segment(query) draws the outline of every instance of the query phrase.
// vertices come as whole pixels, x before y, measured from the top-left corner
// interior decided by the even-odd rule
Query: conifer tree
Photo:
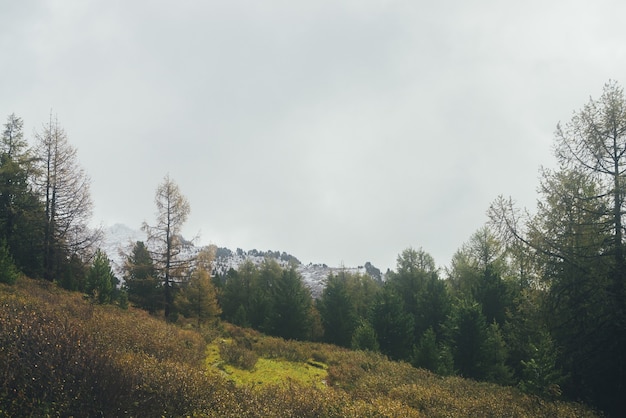
[[[378,339],[380,351],[395,360],[407,360],[410,358],[415,340],[414,337],[414,318],[405,308],[403,299],[391,285],[385,285],[381,292],[377,294],[376,301],[372,311],[371,322]]]
[[[406,248],[397,258],[397,271],[390,273],[387,283],[403,301],[404,310],[411,316],[414,327],[413,332],[413,338],[416,342],[428,328],[432,328],[436,333],[440,333],[441,324],[445,321],[450,309],[450,301],[445,282],[439,279],[434,260],[431,255],[422,249],[416,250],[412,248]]]
[[[7,120],[0,144],[0,237],[4,238],[16,266],[27,275],[33,277],[41,277],[43,273],[43,234],[45,221],[43,207],[37,195],[33,189],[32,177],[33,173],[33,157],[23,136],[23,120],[12,113]]]
[[[454,360],[454,367],[463,377],[484,380],[487,374],[487,365],[490,360],[487,356],[485,348],[488,335],[487,331],[488,327],[480,305],[472,300],[459,300],[454,306],[451,314],[445,325],[445,329],[448,343],[452,349]]]
[[[360,323],[355,330],[353,335],[352,340],[351,348],[355,350],[374,351],[379,351],[379,346],[376,333],[369,321],[361,320]]]
[[[416,346],[411,363],[416,367],[423,368],[434,372],[438,372],[440,368],[440,356],[439,349],[437,345],[436,334],[432,328],[428,328],[419,340],[419,344]]]
[[[197,319],[197,324],[199,328],[217,318],[221,313],[217,298],[216,291],[211,279],[210,273],[214,256],[209,249],[202,249],[198,255],[196,260],[195,267],[188,281],[182,285],[180,292],[176,296],[176,301],[178,309],[183,315]]]
[[[101,237],[101,231],[90,229],[88,225],[92,212],[92,202],[90,192],[90,180],[78,163],[76,157],[76,149],[68,141],[65,131],[51,118],[49,123],[44,125],[42,131],[36,134],[37,145],[34,154],[37,164],[37,185],[44,205],[45,219],[43,250],[44,278],[51,280],[57,279],[62,273],[67,260],[74,256],[86,261],[92,253],[93,247]]]
[[[231,269],[227,272],[225,282],[219,296],[219,300],[223,313],[222,315],[224,319],[240,326],[250,326],[249,317],[249,313],[251,305],[252,295],[258,275],[258,270],[254,264],[248,260],[239,266],[238,270]]]
[[[86,282],[86,293],[100,304],[110,303],[114,300],[114,296],[116,292],[116,287],[119,282],[112,270],[108,257],[102,250],[98,249],[95,254],[93,262],[88,272]]]
[[[312,300],[310,291],[303,282],[302,278],[295,268],[291,267],[283,270],[281,275],[274,285],[272,292],[272,310],[270,319],[271,323],[270,330],[271,334],[288,339],[304,340],[310,333],[312,325],[310,315]]]
[[[330,274],[328,278],[324,289],[321,296],[316,303],[321,316],[324,330],[324,339],[327,342],[345,347],[350,347],[353,333],[358,324],[358,318],[357,311],[348,289],[348,281],[347,276],[343,271],[336,275]]]
[[[154,313],[163,307],[163,291],[162,286],[157,276],[157,272],[150,254],[143,241],[137,241],[133,246],[130,254],[126,256],[124,267],[124,287],[128,295],[129,301],[138,307]]]

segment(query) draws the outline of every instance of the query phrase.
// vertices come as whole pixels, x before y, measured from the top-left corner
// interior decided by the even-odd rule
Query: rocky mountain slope
[[[342,266],[336,267],[330,267],[325,264],[303,264],[295,257],[285,252],[275,251],[260,251],[255,249],[246,251],[239,248],[234,251],[228,248],[218,247],[216,251],[216,257],[214,265],[214,274],[223,275],[231,268],[237,270],[242,263],[250,261],[258,265],[267,258],[272,258],[285,267],[291,264],[295,264],[305,283],[311,290],[313,297],[319,297],[324,287],[326,278],[331,274],[335,274],[341,271],[347,271],[351,273],[367,274],[379,280],[383,279],[382,272],[367,262],[363,266],[351,267]],[[103,249],[107,252],[114,268],[120,276],[124,258],[124,254],[128,254],[136,241],[146,241],[146,235],[143,231],[134,229],[122,224],[116,224],[104,229],[104,238]],[[189,243],[184,250],[190,258],[202,248]]]

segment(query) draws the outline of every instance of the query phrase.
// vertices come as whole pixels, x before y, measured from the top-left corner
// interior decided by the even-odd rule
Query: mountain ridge
[[[216,246],[216,255],[214,263],[214,274],[223,276],[231,269],[237,270],[244,262],[249,261],[259,266],[266,258],[275,259],[283,268],[293,264],[312,294],[314,298],[321,296],[327,277],[331,274],[336,274],[343,271],[355,274],[368,275],[378,280],[383,280],[384,276],[379,270],[368,262],[361,266],[353,267],[340,266],[335,268],[323,263],[313,263],[303,264],[294,256],[285,252],[269,250],[261,251],[254,249],[246,251],[240,248],[233,250],[223,247]],[[124,254],[128,254],[136,241],[147,241],[146,233],[140,230],[134,229],[122,223],[117,223],[104,228],[103,249],[107,254],[116,273],[121,276],[123,264]],[[189,256],[195,255],[207,245],[196,246],[192,242],[185,246],[184,252]]]

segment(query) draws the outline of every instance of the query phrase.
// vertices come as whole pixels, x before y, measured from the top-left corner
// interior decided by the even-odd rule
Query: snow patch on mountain
[[[285,252],[252,250],[246,251],[239,249],[233,251],[229,249],[217,247],[213,273],[221,276],[226,274],[231,269],[237,270],[244,262],[249,261],[259,266],[266,258],[273,258],[284,268],[294,265],[315,298],[321,295],[327,279],[330,274],[337,274],[342,271],[355,274],[368,274],[380,280],[380,271],[377,276],[377,269],[367,263],[363,266],[355,267],[330,267],[325,264],[315,264],[311,263],[304,265],[295,257]],[[146,242],[147,236],[145,232],[118,223],[104,229],[103,249],[107,254],[115,271],[121,275],[125,254],[129,254],[134,244],[138,241]],[[185,241],[184,256],[194,257],[203,247],[197,246],[190,242]]]
[[[103,229],[104,234],[103,241],[103,249],[106,253],[111,261],[113,269],[119,274],[123,265],[125,254],[129,253],[133,245],[138,241],[146,242],[147,236],[144,231],[133,229],[123,224],[118,223]]]

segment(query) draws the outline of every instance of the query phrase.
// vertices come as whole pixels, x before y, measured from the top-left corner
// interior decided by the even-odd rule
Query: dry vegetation
[[[79,294],[65,292],[50,284],[21,278],[15,286],[0,285],[0,416],[166,416],[235,417],[453,417],[457,416],[508,417],[580,417],[595,416],[593,412],[578,404],[547,401],[525,395],[516,390],[457,378],[443,378],[402,363],[391,362],[376,354],[345,350],[327,345],[286,341],[224,324],[199,332],[168,324],[139,310],[124,310],[111,306],[92,305]],[[278,383],[257,373],[254,385],[237,380],[237,369],[252,373],[261,372],[258,359],[263,359],[267,367],[279,367],[287,362],[293,363],[294,377]],[[321,370],[326,379],[322,385],[298,380],[299,365]],[[219,347],[211,353],[206,347]]]

